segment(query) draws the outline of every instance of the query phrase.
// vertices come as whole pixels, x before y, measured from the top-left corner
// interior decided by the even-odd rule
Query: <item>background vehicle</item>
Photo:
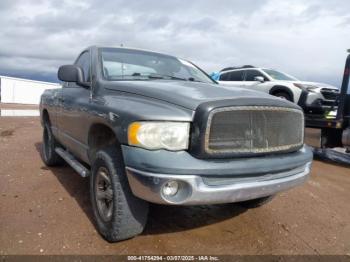
[[[350,66],[350,55],[348,55],[346,61],[343,76],[342,84],[340,92],[336,98],[338,106],[335,113],[332,117],[328,116],[326,117],[321,114],[317,115],[313,114],[305,114],[306,122],[306,126],[308,127],[321,129],[321,139],[320,144],[321,148],[328,149],[326,148],[344,147],[347,151],[347,156],[341,155],[336,152],[332,151],[320,152],[323,154],[327,154],[335,158],[340,158],[345,160],[349,165],[350,161],[350,115],[350,90],[349,86]],[[348,51],[350,54],[350,49]]]
[[[74,64],[60,67],[57,77],[64,82],[62,89],[47,90],[42,96],[40,107],[43,130],[43,161],[50,166],[60,164],[63,159],[84,177],[90,176],[90,189],[91,201],[98,230],[103,237],[111,242],[126,239],[141,233],[146,223],[149,202],[171,205],[193,205],[238,202],[251,207],[262,205],[277,193],[301,184],[308,178],[313,154],[304,144],[304,119],[302,110],[295,104],[264,94],[244,89],[229,90],[220,87],[201,70],[190,62],[168,55],[134,49],[91,47],[82,52]]]
[[[338,88],[326,84],[311,82],[300,81],[289,75],[276,70],[263,68],[254,67],[249,65],[237,68],[231,67],[223,69],[219,73],[215,75],[215,79],[221,84],[227,86],[248,88],[267,93],[287,100],[295,103],[302,107],[306,113],[325,113],[332,110],[336,107],[336,97],[339,92]]]

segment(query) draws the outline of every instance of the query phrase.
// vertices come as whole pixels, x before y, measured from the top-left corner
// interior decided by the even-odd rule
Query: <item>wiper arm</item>
[[[174,80],[188,81],[199,82],[203,82],[192,77],[187,78],[189,79],[174,76],[170,75],[166,75],[153,73],[149,74],[144,74],[137,72],[135,72],[131,75],[128,76],[139,77],[146,77],[150,79],[163,79],[168,78]],[[125,74],[124,76],[126,76]]]
[[[174,76],[170,75],[153,74],[148,75],[149,78],[160,79],[169,78],[174,80],[189,81],[198,82],[202,82],[202,81],[194,79],[193,77],[187,78],[189,79]]]
[[[178,80],[186,81],[199,82],[203,82],[192,77],[186,78],[188,79],[184,78],[177,77],[173,76],[170,76],[166,75],[166,77],[170,77],[171,79]]]
[[[187,79],[173,76],[169,75],[155,74],[150,74],[146,76],[150,77],[148,78],[155,79],[161,79],[168,78],[172,79],[177,80],[187,81]]]
[[[129,77],[133,77],[131,78],[137,77],[146,78],[147,76],[139,74],[140,73],[135,73],[131,74],[125,75],[109,76],[110,79],[121,79]]]

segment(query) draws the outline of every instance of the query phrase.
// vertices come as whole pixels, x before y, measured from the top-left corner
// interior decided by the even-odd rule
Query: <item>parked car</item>
[[[302,107],[306,113],[324,113],[335,108],[337,106],[336,99],[339,93],[339,89],[333,86],[321,83],[300,81],[294,77],[282,72],[273,69],[261,68],[247,65],[249,66],[237,67],[233,67],[225,68],[218,73],[213,74],[215,80],[217,80],[220,84],[231,87],[240,87],[252,89],[270,94],[287,100],[295,103]]]
[[[238,202],[248,207],[260,206],[276,194],[301,184],[308,178],[313,154],[304,144],[304,122],[302,110],[295,104],[254,91],[239,88],[231,90],[219,88],[215,82],[199,68],[190,62],[168,55],[149,51],[121,48],[89,47],[82,52],[73,65],[59,67],[58,76],[63,82],[63,88],[45,91],[41,98],[40,108],[43,131],[42,157],[47,166],[59,165],[64,160],[84,177],[90,177],[90,192],[92,207],[98,231],[106,239],[112,242],[130,238],[142,232],[146,222],[149,202],[168,205],[194,205]]]

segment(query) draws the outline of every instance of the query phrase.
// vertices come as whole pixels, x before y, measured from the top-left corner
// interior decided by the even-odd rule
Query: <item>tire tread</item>
[[[134,196],[129,186],[122,157],[121,150],[118,150],[116,146],[110,146],[98,151],[96,154],[94,163],[92,169],[92,173],[90,183],[90,192],[94,215],[98,230],[105,239],[110,242],[115,242],[131,238],[143,232],[143,230],[146,223],[148,212],[148,203]],[[105,166],[110,173],[111,181],[114,193],[114,208],[111,221],[107,223],[102,220],[99,216],[94,196],[94,180],[98,169],[101,165]]]

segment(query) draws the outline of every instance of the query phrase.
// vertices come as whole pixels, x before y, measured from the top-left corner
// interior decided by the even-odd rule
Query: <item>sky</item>
[[[277,69],[293,75],[301,80],[322,82],[340,86],[346,55],[346,50],[350,48],[350,0],[344,0],[204,0],[120,0],[112,1],[84,0],[0,0],[0,74],[39,80],[57,81],[57,70],[60,65],[73,63],[79,52],[86,47],[92,45],[134,47],[166,53],[190,60],[209,73],[229,66],[252,65]]]

